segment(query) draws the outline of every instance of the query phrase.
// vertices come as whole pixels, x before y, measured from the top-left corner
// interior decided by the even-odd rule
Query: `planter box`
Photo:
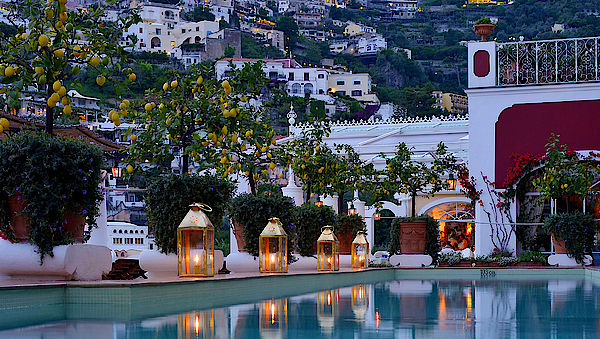
[[[413,221],[408,221],[400,222],[400,229],[399,240],[400,250],[401,254],[424,254],[426,246],[426,234],[427,220],[415,220]]]
[[[446,262],[442,262],[438,264],[438,267],[472,267],[472,263],[469,261],[462,261],[454,265],[450,265],[450,264]]]
[[[545,266],[545,263],[539,262],[519,262],[513,266],[524,267],[538,267]]]
[[[478,267],[500,267],[500,265],[496,262],[475,262],[475,266]]]

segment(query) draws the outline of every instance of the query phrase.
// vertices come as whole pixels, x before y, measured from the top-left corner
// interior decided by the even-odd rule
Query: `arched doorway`
[[[151,48],[159,48],[161,47],[161,43],[160,38],[156,37],[153,37],[151,40]]]
[[[455,247],[464,238],[467,242],[468,247],[473,249],[474,245],[473,241],[474,229],[474,210],[470,202],[457,200],[453,201],[436,202],[437,204],[427,208],[424,213],[439,221],[440,227],[440,242],[442,247],[448,245]]]

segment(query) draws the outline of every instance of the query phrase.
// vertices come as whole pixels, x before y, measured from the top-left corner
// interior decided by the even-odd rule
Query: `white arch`
[[[457,196],[455,197],[447,197],[438,199],[431,202],[427,204],[421,209],[417,215],[421,215],[425,213],[428,210],[434,207],[444,203],[456,202],[471,203],[471,200],[465,197],[461,197]]]
[[[369,244],[374,245],[374,221],[373,214],[377,211],[377,207],[370,205],[365,210],[365,219],[367,226],[367,236]],[[406,209],[405,207],[392,202],[384,201],[379,203],[382,205],[379,209],[382,210],[386,209],[391,211],[396,217],[402,217],[406,215]]]

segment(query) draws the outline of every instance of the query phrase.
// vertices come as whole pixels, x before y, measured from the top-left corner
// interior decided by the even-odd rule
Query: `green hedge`
[[[335,213],[331,207],[327,206],[318,206],[311,204],[306,204],[296,208],[296,213],[295,217],[296,223],[296,231],[295,241],[299,254],[303,256],[310,256],[314,255],[314,249],[322,227],[328,225],[334,225],[336,217]]]
[[[214,210],[206,214],[216,228],[221,227],[225,207],[232,199],[234,188],[233,184],[221,178],[211,175],[176,175],[172,174],[158,179],[148,187],[145,199],[149,226],[154,234],[156,244],[160,251],[167,254],[177,252],[176,235],[177,228],[189,210],[189,205],[198,202],[208,205]]]

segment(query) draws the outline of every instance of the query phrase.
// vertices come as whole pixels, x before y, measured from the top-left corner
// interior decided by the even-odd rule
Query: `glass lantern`
[[[210,220],[202,210],[209,212],[213,210],[207,205],[199,203],[194,203],[178,227],[177,232],[177,243],[178,273],[179,277],[203,277],[214,276],[214,228]]]
[[[259,240],[259,273],[287,273],[288,269],[287,264],[287,235],[283,228],[279,218],[272,217],[260,235]]]
[[[333,232],[333,226],[325,226],[322,228],[322,232],[317,241],[317,267],[318,271],[335,271],[339,270],[339,242],[337,238]]]
[[[356,236],[352,243],[351,252],[351,268],[368,268],[369,245],[365,235],[364,231],[358,231]]]

